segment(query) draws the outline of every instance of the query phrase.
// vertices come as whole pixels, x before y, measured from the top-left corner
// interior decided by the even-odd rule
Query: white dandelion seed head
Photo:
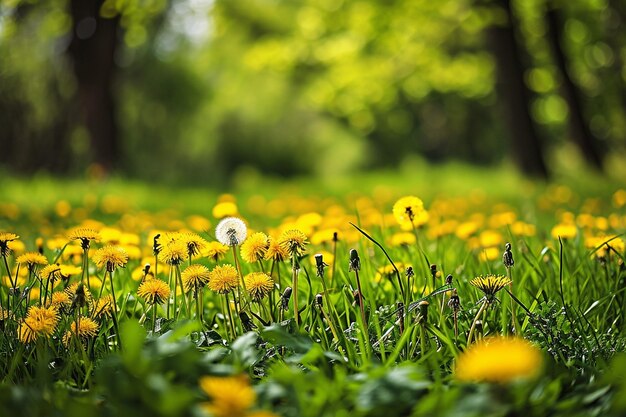
[[[224,245],[229,246],[233,246],[240,245],[247,238],[247,226],[241,219],[234,217],[228,217],[220,221],[217,226],[215,232],[217,240]]]

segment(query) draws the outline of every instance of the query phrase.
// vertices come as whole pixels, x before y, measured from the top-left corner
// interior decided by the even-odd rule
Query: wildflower
[[[511,244],[507,242],[505,246],[505,251],[503,254],[503,263],[506,268],[511,268],[514,264],[514,260],[513,255],[511,251]]]
[[[276,262],[281,262],[289,257],[289,252],[285,248],[281,246],[277,240],[273,239],[269,239],[269,245],[267,250],[265,254],[265,260],[272,260]]]
[[[470,284],[476,287],[482,291],[487,299],[488,300],[492,300],[495,294],[499,291],[508,285],[512,282],[508,277],[501,275],[496,275],[488,274],[490,275],[476,277],[470,281]]]
[[[167,264],[172,265],[180,265],[188,255],[188,250],[187,246],[184,241],[178,240],[173,240],[168,243],[162,248],[161,257]]]
[[[207,243],[205,239],[195,233],[184,233],[180,235],[180,240],[184,242],[187,247],[187,251],[190,258],[200,253],[200,250],[204,248]]]
[[[213,217],[217,219],[221,219],[234,216],[238,214],[238,210],[237,206],[234,202],[230,201],[224,201],[222,202],[218,202],[213,208],[212,213]]]
[[[478,381],[504,383],[515,379],[532,377],[538,374],[541,369],[542,359],[540,351],[526,340],[519,338],[493,337],[484,339],[470,346],[457,360],[455,371],[455,375],[458,380],[474,382]]]
[[[279,245],[292,256],[301,256],[305,251],[305,245],[308,244],[307,237],[303,232],[297,229],[291,229],[283,232],[280,236],[278,240]]]
[[[408,232],[400,232],[392,235],[390,239],[390,245],[394,247],[401,246],[408,246],[412,245],[416,243],[416,238],[414,233]]]
[[[146,302],[152,305],[157,304],[161,304],[169,297],[170,293],[170,288],[167,283],[159,279],[148,279],[143,282],[139,287],[137,291],[137,295],[146,300]]]
[[[229,246],[235,246],[241,244],[246,239],[247,233],[247,228],[245,224],[241,219],[234,217],[227,217],[220,221],[217,226],[215,232],[217,240],[224,245]]]
[[[116,268],[120,267],[124,267],[128,261],[128,256],[126,252],[122,249],[118,247],[112,246],[106,246],[97,250],[96,250],[92,258],[94,262],[98,268],[105,268],[109,272],[113,272]]]
[[[357,272],[361,269],[361,265],[360,260],[358,253],[355,249],[351,249],[349,253],[350,253],[349,268],[349,272],[353,271],[357,271]]]
[[[258,301],[267,296],[272,291],[274,287],[274,283],[272,279],[268,274],[261,272],[254,272],[246,275],[245,280],[246,288],[250,294],[253,300]]]
[[[203,251],[203,255],[204,255],[216,262],[220,259],[222,259],[229,249],[229,247],[217,241],[214,241],[207,244],[205,249]]]
[[[19,239],[19,236],[13,233],[0,231],[0,256],[4,257],[8,257],[12,249],[9,247],[9,243]]]
[[[316,275],[319,277],[323,278],[324,274],[324,269],[329,266],[329,265],[324,262],[323,253],[319,253],[314,256],[316,269]]]
[[[551,231],[551,234],[554,239],[558,239],[560,237],[563,239],[571,239],[577,236],[577,229],[575,224],[567,223],[561,223],[554,226]]]
[[[399,199],[394,205],[392,211],[397,222],[402,226],[408,225],[415,227],[425,224],[428,220],[428,213],[424,208],[422,200],[414,196],[407,196]]]
[[[60,310],[60,309],[69,308],[71,305],[71,299],[68,293],[64,291],[57,291],[52,293],[50,305]]]
[[[211,290],[218,293],[225,294],[237,287],[239,282],[237,269],[231,265],[224,265],[222,266],[216,266],[211,272],[208,285]]]
[[[51,264],[53,265],[48,265],[40,270],[39,274],[42,280],[49,280],[54,284],[58,280],[62,278],[61,268],[59,264]]]
[[[113,305],[114,301],[112,296],[113,295],[109,294],[101,297],[94,305],[92,309],[91,316],[94,318],[101,318],[105,316],[110,316],[113,309]]]
[[[208,268],[202,265],[191,265],[183,271],[181,275],[184,288],[186,293],[187,292],[193,289],[200,288],[204,287],[208,282],[210,277],[210,272]]]
[[[215,417],[243,417],[248,415],[248,410],[256,403],[256,394],[254,390],[250,385],[246,377],[242,376],[232,376],[228,377],[203,377],[199,382],[201,390],[209,396],[210,402],[203,404],[205,410]]]
[[[63,342],[65,346],[68,346],[73,335],[77,336],[81,341],[85,341],[90,338],[94,337],[98,334],[99,326],[97,322],[92,319],[88,317],[83,316],[79,316],[78,319],[72,322],[70,328],[66,333],[63,338]]]
[[[249,236],[246,240],[241,247],[241,255],[244,260],[249,263],[254,263],[259,261],[264,258],[269,246],[268,238],[266,234],[261,232],[257,232]]]
[[[18,338],[24,343],[30,343],[36,340],[40,337],[50,337],[54,332],[59,321],[58,310],[54,307],[43,307],[33,306],[29,308],[26,318],[22,322],[18,331]]]
[[[17,257],[16,262],[22,265],[26,264],[30,270],[37,265],[42,266],[48,265],[48,261],[45,256],[38,252],[27,252]]]
[[[100,241],[101,237],[100,233],[90,228],[79,227],[71,230],[67,235],[67,237],[70,241],[75,240],[80,240],[82,249],[84,250],[88,250],[90,246],[90,241]]]

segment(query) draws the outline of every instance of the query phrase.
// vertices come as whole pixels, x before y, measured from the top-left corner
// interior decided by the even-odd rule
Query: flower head
[[[19,236],[13,233],[0,231],[0,256],[7,257],[10,253],[11,251],[9,247],[9,242],[15,241],[15,240],[19,239]]]
[[[302,255],[305,251],[305,245],[308,244],[307,237],[303,232],[297,229],[291,229],[283,232],[280,236],[278,240],[280,246],[292,256],[298,256]]]
[[[53,265],[48,265],[43,268],[39,271],[39,275],[42,280],[50,280],[54,284],[58,280],[62,279],[62,273],[60,264],[51,264]]]
[[[185,242],[181,240],[172,240],[163,246],[161,253],[161,257],[167,264],[172,265],[180,265],[188,255],[188,248]]]
[[[40,266],[44,266],[48,264],[48,260],[45,256],[38,252],[27,252],[17,257],[16,262],[22,265],[27,265],[29,269],[31,269],[38,265]]]
[[[276,262],[281,262],[289,257],[289,252],[282,246],[280,244],[277,240],[270,238],[269,241],[269,245],[267,250],[265,254],[265,260],[272,260]]]
[[[257,301],[267,296],[274,288],[274,283],[272,278],[268,274],[261,272],[253,272],[245,276],[245,282],[247,291],[249,292],[252,298]]]
[[[112,295],[108,293],[108,295],[100,297],[93,305],[91,313],[91,318],[99,318],[107,316],[111,316],[113,310],[113,306],[114,300]]]
[[[424,208],[422,200],[414,196],[407,196],[399,199],[394,205],[392,210],[397,222],[402,226],[407,226],[416,227],[426,223],[429,217],[427,212]]]
[[[72,336],[75,335],[79,340],[84,341],[97,335],[99,330],[99,324],[92,319],[88,317],[83,316],[79,316],[76,320],[71,323],[70,330],[67,331],[63,338],[64,345],[69,346]]]
[[[241,219],[234,217],[227,217],[220,221],[217,226],[215,231],[217,240],[224,245],[231,246],[239,245],[245,241],[247,234],[247,228],[245,223]]]
[[[249,236],[246,240],[241,247],[241,255],[244,260],[249,263],[255,263],[264,258],[269,246],[268,236],[264,233],[258,232]]]
[[[94,262],[98,268],[105,268],[109,272],[113,272],[116,268],[120,267],[124,267],[128,261],[128,254],[121,248],[114,246],[106,246],[97,250],[96,250],[92,258]]]
[[[178,233],[176,240],[182,241],[186,245],[187,249],[187,254],[190,258],[200,253],[201,250],[206,246],[207,242],[204,238],[195,233],[189,232],[184,233]]]
[[[256,403],[256,394],[245,376],[232,376],[228,377],[203,377],[199,382],[201,390],[210,398],[210,402],[203,404],[205,409],[212,415],[216,417],[243,417],[248,415],[248,410]]]
[[[508,285],[512,282],[508,277],[501,275],[493,275],[489,275],[476,277],[470,281],[470,284],[476,287],[482,291],[487,298],[490,299],[494,297],[496,293]]]
[[[519,378],[530,377],[537,375],[541,369],[542,359],[540,350],[524,339],[505,337],[490,337],[482,340],[470,346],[457,360],[455,371],[455,375],[458,380],[475,382],[479,381],[503,383]]]
[[[93,297],[87,286],[81,283],[77,282],[68,286],[64,291],[70,299],[71,306],[80,308],[89,305],[93,305]]]
[[[54,307],[45,307],[33,306],[29,308],[26,318],[22,322],[18,331],[18,338],[24,343],[29,343],[34,341],[41,337],[50,337],[54,332],[59,320],[58,310]]]
[[[143,282],[139,287],[137,291],[137,295],[146,300],[146,302],[152,305],[162,303],[169,297],[170,293],[170,289],[169,285],[165,282],[159,279],[148,279]]]
[[[207,244],[206,248],[203,250],[203,254],[209,258],[216,262],[220,259],[222,259],[229,249],[229,247],[217,241],[214,241]]]
[[[90,246],[91,241],[101,241],[101,236],[99,232],[90,228],[81,227],[77,227],[69,231],[66,237],[70,240],[80,240],[82,249],[84,250],[88,250]]]
[[[211,290],[218,293],[225,294],[237,287],[239,283],[237,269],[231,265],[224,265],[222,266],[216,266],[211,272],[208,285]]]
[[[208,268],[202,265],[195,264],[188,267],[182,272],[181,276],[185,292],[202,288],[208,283],[210,276],[210,272]]]

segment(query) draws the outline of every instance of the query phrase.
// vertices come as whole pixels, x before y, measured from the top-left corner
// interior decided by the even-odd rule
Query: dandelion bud
[[[286,287],[280,299],[280,306],[282,310],[288,310],[289,306],[289,302],[293,291],[291,287]]]
[[[338,232],[333,232],[333,236],[332,241],[336,243],[336,241],[337,243],[339,239],[338,238]]]
[[[359,306],[360,306],[361,295],[359,291],[360,290],[354,290],[352,294],[354,298],[354,305]]]
[[[358,253],[355,249],[351,249],[350,252],[349,271],[354,271],[358,272],[359,271],[361,267],[360,260]]]
[[[436,278],[437,274],[437,268],[436,264],[431,264],[430,267],[431,274],[434,280]]]
[[[144,275],[148,275],[148,274],[150,271],[151,265],[148,263],[146,263],[143,270],[144,274]]]
[[[418,323],[422,324],[426,324],[428,320],[428,312],[429,302],[424,300],[419,302],[418,306],[419,310]]]
[[[322,294],[317,294],[315,297],[315,303],[317,307],[322,308],[323,306],[323,298]]]
[[[503,254],[503,263],[506,268],[510,268],[514,265],[514,261],[512,252],[511,251],[511,244],[507,242],[505,246],[505,251]]]
[[[408,266],[405,271],[405,274],[407,278],[412,278],[415,274],[413,269],[412,266]]]
[[[448,307],[455,311],[455,312],[459,310],[460,308],[460,299],[458,295],[456,290],[454,290],[453,293],[448,302]]]
[[[445,279],[445,284],[448,285],[452,285],[453,280],[453,276],[450,274],[448,274]]]
[[[162,247],[160,243],[158,241],[161,235],[159,234],[157,234],[153,239],[153,252],[155,256],[159,254],[161,251]]]
[[[324,275],[324,268],[328,266],[323,260],[323,255],[321,254],[316,254],[315,257],[317,273],[318,278],[319,277],[323,277]]]

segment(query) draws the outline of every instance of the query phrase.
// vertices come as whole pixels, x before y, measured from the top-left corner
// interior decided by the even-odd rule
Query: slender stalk
[[[480,316],[486,308],[489,303],[486,299],[481,305],[472,323],[468,337],[467,342],[468,347],[469,345],[472,341],[472,339],[476,325],[476,323],[478,320]]]
[[[296,267],[296,260],[295,255],[292,255],[292,284],[293,292],[292,296],[293,296],[294,315],[295,323],[299,330],[300,327],[300,321],[298,305],[298,273]]]

